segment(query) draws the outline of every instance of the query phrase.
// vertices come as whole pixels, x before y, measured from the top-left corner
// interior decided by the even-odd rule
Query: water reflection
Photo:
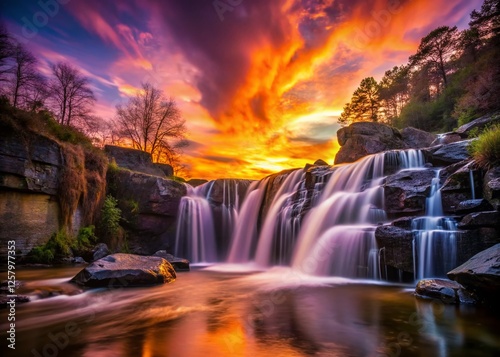
[[[500,353],[499,313],[473,308],[458,307],[416,299],[401,287],[340,282],[325,282],[320,285],[284,285],[274,276],[268,273],[227,273],[207,271],[194,271],[182,274],[174,284],[154,287],[88,291],[82,294],[43,299],[17,307],[17,346],[14,356],[147,356],[377,356],[492,356]],[[36,281],[49,278],[46,272],[29,271],[22,278],[31,280],[30,287],[36,289]],[[2,329],[7,327],[2,320]]]

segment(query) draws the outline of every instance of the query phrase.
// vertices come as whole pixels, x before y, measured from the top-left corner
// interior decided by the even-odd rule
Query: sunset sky
[[[2,20],[13,35],[41,59],[42,72],[49,74],[49,64],[59,61],[69,61],[90,77],[97,97],[96,113],[106,119],[114,117],[116,105],[124,102],[140,88],[142,82],[150,82],[175,98],[187,123],[190,145],[185,151],[184,161],[189,167],[189,176],[210,179],[222,177],[260,178],[283,169],[301,167],[320,158],[332,164],[337,148],[336,136],[337,116],[363,77],[374,76],[378,81],[387,69],[407,62],[408,57],[415,52],[421,38],[438,26],[447,25],[466,28],[471,10],[480,8],[482,0],[387,1],[319,0],[122,0],[117,1],[87,0],[18,0],[1,2]]]

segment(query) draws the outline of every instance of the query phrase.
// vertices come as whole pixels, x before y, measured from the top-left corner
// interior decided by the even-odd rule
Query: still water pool
[[[10,356],[85,356],[92,357],[135,356],[151,357],[172,356],[192,357],[203,356],[380,356],[500,356],[500,313],[480,308],[450,306],[413,297],[411,286],[400,286],[335,278],[313,278],[300,275],[287,268],[275,268],[265,272],[243,270],[225,266],[207,268],[194,268],[191,272],[179,273],[175,283],[155,287],[82,290],[67,282],[80,268],[25,269],[17,271],[17,278],[25,283],[18,292],[41,296],[51,293],[54,297],[42,298],[16,307],[16,351],[7,350],[5,340],[1,347]],[[5,332],[7,328],[6,318],[2,318],[1,329]]]

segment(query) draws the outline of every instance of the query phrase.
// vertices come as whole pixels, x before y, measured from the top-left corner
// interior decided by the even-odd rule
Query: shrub
[[[72,239],[67,233],[65,229],[55,233],[54,232],[46,243],[40,246],[34,247],[27,255],[29,260],[35,262],[35,263],[50,264],[55,261],[59,261],[66,257],[71,256],[71,251],[70,246],[73,244]]]
[[[471,148],[471,153],[474,158],[478,164],[480,166],[487,169],[500,164],[500,125],[495,125],[485,131],[472,143]]]
[[[112,237],[118,235],[120,228],[121,210],[117,207],[118,201],[113,196],[109,195],[105,198],[101,212],[101,229],[104,234]]]

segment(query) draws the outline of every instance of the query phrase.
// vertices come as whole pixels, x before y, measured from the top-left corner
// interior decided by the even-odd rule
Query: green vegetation
[[[53,234],[45,244],[35,247],[28,253],[27,258],[30,262],[42,264],[50,264],[60,262],[65,258],[72,256],[74,254],[78,254],[86,250],[90,250],[97,241],[97,238],[94,233],[95,227],[93,226],[87,226],[80,229],[76,237],[72,237],[65,229]]]
[[[478,165],[482,167],[487,169],[495,166],[500,165],[500,125],[496,125],[484,131],[472,144],[471,147],[471,152]]]
[[[473,10],[468,30],[460,31],[455,27],[442,26],[432,31],[422,39],[416,53],[410,57],[407,64],[388,70],[378,83],[372,77],[364,78],[354,93],[350,102],[345,105],[339,120],[339,124],[346,125],[358,121],[384,122],[401,128],[410,126],[429,131],[448,131],[477,117],[500,109],[500,67],[497,62],[500,57],[500,3],[496,0],[485,0],[480,10]]]

